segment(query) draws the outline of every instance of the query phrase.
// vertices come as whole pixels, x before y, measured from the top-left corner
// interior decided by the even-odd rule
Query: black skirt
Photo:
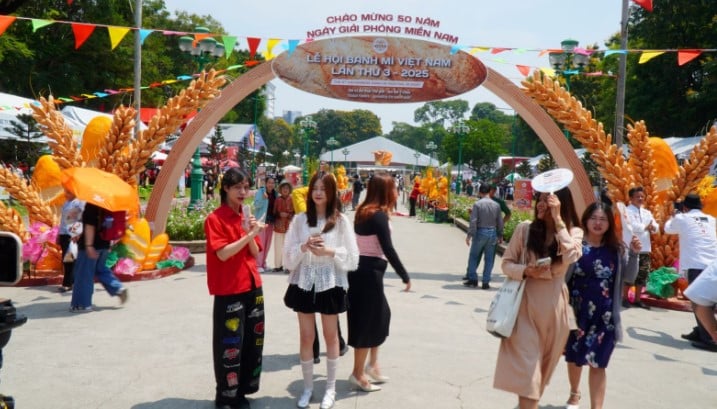
[[[313,287],[311,291],[305,291],[294,284],[290,284],[284,296],[284,304],[296,312],[307,313],[334,314],[344,313],[347,309],[346,291],[341,287],[337,287],[321,292],[315,292]]]
[[[389,334],[391,312],[384,291],[383,279],[387,266],[387,261],[381,258],[374,257],[360,256],[357,270],[348,273],[349,288],[348,293],[349,308],[347,313],[348,327],[348,345],[357,348],[369,348],[381,345]]]

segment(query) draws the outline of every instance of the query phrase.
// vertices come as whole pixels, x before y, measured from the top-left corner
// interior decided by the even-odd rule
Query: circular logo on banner
[[[474,89],[486,79],[487,69],[478,59],[462,51],[453,52],[450,46],[415,39],[391,37],[367,36],[336,38],[314,41],[300,45],[292,53],[284,52],[273,60],[272,67],[275,75],[293,87],[318,95],[333,98],[361,102],[388,103],[403,103],[429,101],[453,97]]]

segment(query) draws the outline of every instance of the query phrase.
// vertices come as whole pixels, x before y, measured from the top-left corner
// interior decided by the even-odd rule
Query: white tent
[[[333,153],[333,162],[354,162],[366,165],[375,163],[373,152],[381,150],[391,152],[392,158],[391,167],[400,166],[412,166],[417,164],[421,167],[429,166],[431,160],[429,156],[408,147],[400,144],[382,136],[378,136],[347,146],[331,151],[327,151],[320,156],[320,160],[330,161]],[[348,150],[347,156],[342,153],[344,149]],[[432,160],[433,165],[438,165],[437,160]],[[418,157],[414,156],[418,153]]]
[[[31,105],[39,106],[39,102],[33,99],[21,97],[12,94],[0,93],[0,139],[16,139],[16,137],[4,129],[12,126],[12,121],[16,121],[19,114],[32,114]],[[72,120],[66,120],[67,125],[73,130],[73,135],[78,139],[85,127],[76,121]],[[35,140],[36,142],[45,143],[49,140],[44,136]]]
[[[84,108],[80,108],[72,105],[67,105],[61,109],[61,112],[66,119],[68,118],[72,120],[85,126],[94,118],[98,116],[104,116],[109,118],[113,118],[113,114],[105,112],[97,111]],[[144,123],[140,123],[140,129],[147,129],[147,127]]]

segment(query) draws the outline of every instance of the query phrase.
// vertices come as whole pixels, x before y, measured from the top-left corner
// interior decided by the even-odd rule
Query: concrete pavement
[[[70,295],[57,293],[55,287],[0,288],[0,296],[12,299],[20,313],[30,317],[27,324],[13,331],[11,340],[3,352],[5,360],[1,373],[0,393],[14,396],[17,408],[213,409],[214,387],[211,360],[211,298],[207,292],[205,280],[205,256],[199,254],[194,268],[160,280],[127,283],[130,301],[122,307],[97,284],[94,299],[96,312],[75,315],[68,312]],[[422,223],[405,217],[393,217],[393,234],[395,245],[412,278],[412,292],[403,294],[400,279],[390,270],[384,283],[392,310],[391,334],[381,349],[382,369],[391,379],[381,391],[369,394],[350,390],[347,379],[352,367],[352,351],[340,359],[336,408],[517,408],[515,396],[491,388],[499,341],[485,331],[486,311],[495,290],[468,289],[461,285],[468,255],[463,232],[449,224]],[[707,408],[717,406],[717,354],[694,349],[678,336],[693,327],[692,314],[654,308],[650,311],[634,309],[624,310],[625,340],[616,350],[609,366],[606,408]],[[266,332],[261,390],[250,397],[253,408],[294,408],[302,387],[298,355],[298,329],[295,314],[285,307],[282,300],[287,284],[285,274],[265,273]],[[569,392],[565,367],[561,362],[541,401],[541,408],[563,408]],[[317,409],[325,386],[325,356],[315,368],[315,398],[310,407]],[[589,408],[587,370],[582,381],[583,408]],[[497,288],[502,280],[498,258],[492,285]],[[341,327],[346,331],[345,316]]]

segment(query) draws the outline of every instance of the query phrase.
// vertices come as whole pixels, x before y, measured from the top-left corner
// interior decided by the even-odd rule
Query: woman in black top
[[[389,379],[381,374],[378,364],[378,348],[388,336],[391,313],[384,291],[383,278],[388,261],[405,284],[405,292],[411,289],[410,279],[393,246],[390,232],[389,215],[397,200],[394,179],[386,173],[377,173],[369,180],[366,198],[357,209],[354,226],[360,255],[358,269],[348,273],[349,288],[348,293],[349,308],[347,314],[349,331],[348,344],[354,348],[354,366],[349,382],[357,388],[370,392],[382,389],[370,382],[383,383]],[[366,359],[370,352],[369,362],[366,366]]]

